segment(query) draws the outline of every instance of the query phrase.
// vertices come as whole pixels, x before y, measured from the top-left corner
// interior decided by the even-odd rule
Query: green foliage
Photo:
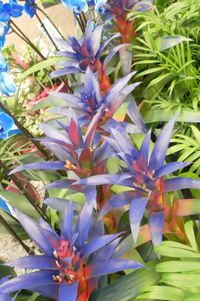
[[[9,63],[11,70],[10,72],[13,76],[18,89],[16,94],[8,98],[3,96],[2,100],[6,105],[9,110],[24,127],[28,130],[35,136],[39,136],[43,133],[39,129],[38,125],[43,122],[46,116],[42,113],[46,110],[39,110],[32,112],[32,106],[39,103],[41,99],[47,96],[47,92],[51,89],[56,89],[60,83],[60,79],[52,80],[49,75],[53,65],[57,62],[63,58],[51,57],[41,61],[41,59],[35,51],[28,45],[26,45],[25,50],[22,55],[19,55],[16,50],[14,45],[11,45],[4,48],[4,56]],[[43,50],[41,46],[40,40],[34,43],[41,52]]]
[[[0,153],[1,161],[6,162],[7,162],[8,166],[11,164],[13,165],[13,161],[15,161],[19,163],[27,156],[27,152],[30,151],[30,148],[32,144],[27,138],[20,135],[14,136],[14,135],[4,140],[0,140]]]
[[[198,19],[200,18],[200,1],[187,1],[177,1],[166,8],[160,11],[156,8],[152,11],[144,12],[136,12],[134,11],[129,14],[130,19],[136,19],[136,25],[138,36],[134,41],[132,46],[133,50],[134,67],[138,72],[137,77],[141,79],[143,83],[136,96],[140,102],[142,98],[148,104],[147,109],[152,106],[156,109],[164,109],[168,110],[176,109],[191,108],[197,110],[199,107],[199,86],[200,88],[199,57],[198,53],[199,49],[200,35]]]
[[[29,202],[26,197],[22,194],[21,194],[14,192],[4,190],[0,190],[0,197],[4,200],[8,202],[12,207],[16,208],[22,212],[31,216],[37,219],[38,218],[40,217],[36,210],[34,208]]]
[[[24,80],[24,79],[33,74],[36,72],[40,71],[49,67],[55,64],[56,62],[64,60],[63,59],[63,57],[52,57],[50,58],[45,60],[41,62],[39,62],[36,64],[35,64],[23,73],[20,77],[20,81]]]
[[[49,5],[53,5],[59,3],[59,1],[57,0],[40,0],[40,1],[43,5],[47,5],[45,4]]]
[[[189,170],[189,172],[195,172],[197,176],[198,175],[200,174],[200,132],[197,126],[191,125],[188,130],[186,134],[176,134],[174,138],[170,141],[175,144],[168,149],[168,155],[174,154],[178,154],[178,161],[181,162],[191,162],[191,166]]]
[[[116,301],[122,301],[135,300],[135,297],[139,295],[139,292],[143,289],[152,285],[154,285],[158,282],[159,278],[159,274],[155,272],[155,271],[152,267],[148,267],[145,269],[137,270],[128,275],[122,277],[109,286],[99,290],[93,293],[90,300],[93,301],[111,301],[109,300]]]
[[[2,264],[4,263],[1,259],[0,261],[0,274],[1,278],[8,275],[12,276],[16,276],[16,274],[11,267],[5,266]]]
[[[159,255],[160,263],[156,263],[155,271],[161,274],[161,278],[159,282],[160,285],[153,286],[144,290],[141,295],[137,297],[137,299],[160,300],[178,301],[182,301],[199,300],[200,294],[200,283],[199,272],[200,266],[199,261],[200,257],[199,242],[199,224],[196,231],[194,229],[194,225],[196,227],[190,219],[184,226],[188,241],[188,245],[171,241],[165,241],[161,243],[161,245],[155,248],[155,252]]]
[[[21,239],[26,239],[28,238],[27,235],[22,227],[16,219],[10,215],[5,212],[4,210],[0,209],[0,214],[7,222],[12,228],[18,235]],[[0,224],[0,235],[3,234],[8,234],[8,232],[2,224]]]

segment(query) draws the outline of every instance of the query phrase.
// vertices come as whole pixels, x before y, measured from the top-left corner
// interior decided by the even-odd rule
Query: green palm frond
[[[196,126],[192,125],[190,126],[191,132],[192,133],[188,133],[188,135],[182,134],[178,134],[172,139],[171,140],[172,143],[176,143],[174,145],[170,147],[168,151],[168,155],[172,154],[177,153],[179,157],[178,160],[180,162],[191,162],[190,172],[194,172],[198,175],[200,175],[200,132],[199,130]]]
[[[144,32],[143,38],[138,38],[137,41],[138,45],[133,46],[134,59],[134,63],[133,65],[138,72],[136,77],[143,79],[147,89],[161,82],[165,83],[162,88],[166,88],[169,96],[174,95],[178,93],[183,94],[192,93],[193,89],[197,88],[200,77],[200,72],[195,68],[196,61],[192,57],[192,51],[190,42],[185,36],[169,36],[158,38],[156,40],[152,31],[148,30],[148,32]],[[160,49],[166,49],[165,51]]]
[[[200,14],[200,1],[179,0],[169,6],[163,10],[159,11],[159,6],[148,12],[131,11],[128,18],[133,19],[135,28],[138,33],[138,37],[134,40],[132,45],[133,57],[134,62],[133,67],[137,72],[137,76],[143,83],[137,91],[136,99],[140,100],[148,101],[151,106],[159,107],[164,109],[175,108],[181,109],[185,105],[192,109],[198,110],[200,106],[199,88],[200,86],[199,50],[200,46],[200,28],[199,24]],[[161,104],[160,100],[162,97],[165,101]]]
[[[200,299],[200,257],[199,242],[198,237],[199,229],[197,235],[195,234],[193,221],[189,220],[191,221],[186,222],[184,227],[185,231],[188,241],[188,245],[171,241],[165,241],[161,243],[161,245],[155,248],[155,252],[159,255],[160,262],[156,265],[155,270],[161,274],[161,278],[159,284],[145,289],[143,291],[136,299],[149,300],[176,301],[196,301]]]

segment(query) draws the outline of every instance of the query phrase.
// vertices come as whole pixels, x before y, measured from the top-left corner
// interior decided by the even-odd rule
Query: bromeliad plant
[[[127,168],[123,167],[122,172],[118,174],[106,175],[106,174],[94,176],[77,182],[76,184],[94,185],[105,184],[116,184],[132,188],[130,191],[120,193],[112,197],[105,205],[102,209],[101,215],[104,215],[111,210],[122,206],[130,204],[130,212],[129,210],[131,230],[135,241],[137,241],[139,231],[142,218],[144,214],[145,208],[147,208],[149,215],[149,228],[152,238],[152,240],[155,245],[159,245],[162,239],[162,232],[164,220],[165,193],[172,191],[189,188],[194,188],[199,189],[200,182],[197,180],[181,177],[176,177],[169,179],[164,178],[169,174],[185,167],[189,164],[187,163],[171,162],[164,165],[164,162],[170,138],[172,134],[175,119],[172,119],[164,128],[158,137],[149,160],[150,136],[150,130],[146,135],[139,151],[130,143],[130,139],[126,133],[121,133],[114,129],[111,130],[112,134],[111,137],[106,137],[104,138],[114,150],[117,156],[126,163]]]
[[[1,174],[6,177],[1,182],[0,197],[15,207],[13,215],[0,211],[0,221],[17,239],[29,255],[3,264],[0,268],[7,266],[23,270],[22,275],[3,278],[0,284],[0,299],[9,300],[14,292],[16,301],[23,299],[39,300],[78,301],[111,301],[144,299],[155,300],[190,300],[189,293],[199,294],[199,285],[184,289],[184,279],[195,282],[189,277],[198,277],[200,213],[199,196],[200,182],[197,174],[190,177],[192,171],[196,171],[197,162],[193,168],[183,157],[192,159],[187,151],[181,149],[182,145],[189,144],[186,138],[180,135],[180,128],[177,124],[181,117],[177,114],[165,124],[152,124],[151,128],[143,119],[134,98],[140,102],[143,97],[142,88],[146,84],[137,82],[137,78],[148,75],[149,69],[140,71],[138,57],[145,57],[145,47],[134,44],[134,49],[143,51],[134,58],[129,51],[130,60],[123,61],[121,54],[126,52],[131,43],[142,43],[142,39],[158,47],[158,41],[149,40],[147,34],[142,35],[142,28],[146,28],[147,24],[140,25],[138,33],[135,31],[142,18],[147,19],[157,13],[156,7],[149,1],[113,1],[73,2],[63,1],[65,5],[73,9],[84,33],[80,40],[73,37],[59,40],[57,44],[61,50],[52,61],[57,62],[51,76],[56,78],[61,76],[66,90],[53,92],[35,108],[45,108],[46,121],[39,125],[44,137],[31,137],[34,143],[42,143],[42,154],[33,149],[25,139],[25,144],[16,144],[16,151],[6,159],[4,150],[11,149],[10,144],[16,136],[10,137],[1,143]],[[170,51],[165,53],[167,57],[183,48],[183,40],[171,39],[161,39],[159,45]],[[1,138],[6,139],[15,120],[11,120],[5,113],[0,113]],[[24,9],[30,16],[37,15],[38,6],[32,1],[27,1]],[[24,240],[28,236],[37,246],[35,250],[30,249]],[[197,129],[192,124],[191,128],[196,140],[200,137]],[[172,153],[182,150],[182,162]],[[84,12],[95,18],[88,21],[87,27]],[[38,72],[42,65],[40,61],[32,70]],[[191,216],[195,223],[195,232],[191,226]],[[179,146],[170,144],[179,142],[183,143]],[[129,12],[134,19],[127,19]],[[152,31],[156,37],[161,33]],[[36,183],[42,192],[35,188]],[[140,72],[135,72],[134,68],[138,68]],[[178,284],[173,280],[178,277]],[[177,260],[170,261],[171,256]],[[106,17],[106,25],[102,24]],[[2,58],[2,66],[6,65]],[[132,60],[136,63],[131,65]]]
[[[68,74],[85,73],[88,66],[93,72],[97,72],[101,90],[104,93],[109,89],[111,84],[106,68],[108,64],[115,54],[121,49],[128,46],[127,44],[121,45],[114,47],[103,61],[101,57],[103,52],[108,46],[113,39],[119,38],[120,34],[118,33],[110,37],[105,41],[101,44],[104,26],[101,24],[96,25],[93,21],[89,21],[86,27],[84,37],[79,41],[74,37],[70,37],[66,40],[60,40],[59,43],[60,47],[64,49],[57,54],[66,58],[62,61],[58,63],[58,67],[61,66],[61,70],[56,70],[51,73],[51,76],[54,77],[62,76]]]
[[[97,76],[88,68],[85,75],[85,81],[74,94],[75,95],[64,93],[51,93],[51,101],[54,102],[58,99],[64,100],[65,106],[52,108],[52,111],[57,114],[65,116],[68,116],[70,106],[75,112],[80,126],[84,127],[89,125],[89,123],[98,123],[97,128],[98,133],[103,131],[103,129],[109,131],[109,127],[119,127],[119,125],[131,132],[141,132],[146,131],[144,123],[134,103],[130,102],[128,104],[128,114],[130,119],[132,119],[135,125],[123,121],[125,117],[121,114],[114,115],[124,101],[125,103],[126,97],[141,83],[137,82],[133,84],[127,85],[128,81],[132,78],[135,72],[133,72],[117,81],[109,88],[105,94],[101,89],[101,84],[99,84]]]
[[[44,255],[38,255],[20,258],[14,262],[7,263],[7,265],[28,269],[40,270],[25,275],[19,276],[0,285],[1,292],[5,293],[9,293],[20,290],[24,288],[33,290],[38,292],[45,296],[63,301],[67,298],[71,301],[79,300],[88,300],[91,293],[96,287],[100,276],[116,272],[126,269],[142,268],[142,265],[131,260],[121,259],[114,256],[115,249],[120,240],[120,233],[111,235],[101,235],[100,237],[98,232],[93,231],[89,238],[89,232],[92,232],[92,207],[86,203],[79,216],[75,229],[73,231],[73,210],[72,203],[69,202],[64,216],[61,228],[61,237],[51,228],[48,223],[41,221],[37,224],[30,218],[17,211],[16,213],[21,223],[31,238],[37,243],[39,247],[44,253]]]

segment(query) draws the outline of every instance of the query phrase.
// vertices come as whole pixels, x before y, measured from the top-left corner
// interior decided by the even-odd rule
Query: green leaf
[[[174,154],[176,152],[183,150],[183,148],[182,144],[178,144],[174,145],[168,149],[167,154],[168,155]],[[189,156],[193,151],[193,149],[191,149],[189,153]]]
[[[131,95],[130,95],[126,98],[126,102],[123,103],[115,113],[113,116],[113,118],[119,122],[122,121],[124,121],[125,118],[128,110],[129,102],[129,101],[134,100],[133,96]]]
[[[25,196],[21,194],[14,192],[2,190],[0,190],[0,197],[7,202],[13,207],[16,208],[22,212],[31,216],[37,219],[38,218],[40,217],[38,213]]]
[[[184,227],[186,234],[191,246],[194,250],[194,251],[198,252],[198,246],[196,242],[194,231],[194,223],[191,219],[190,221],[186,222],[184,226]]]
[[[152,86],[157,84],[162,81],[172,77],[173,75],[170,73],[165,73],[167,74],[163,74],[158,77],[154,79],[149,83],[148,88],[152,87]]]
[[[184,41],[190,41],[192,40],[183,36],[165,36],[167,37],[162,37],[157,40],[158,47],[160,51],[163,51],[173,47],[179,44]]]
[[[148,64],[159,63],[159,61],[157,60],[152,60],[154,59],[150,60],[146,60],[138,61],[133,64],[133,66],[138,65],[143,65]]]
[[[188,273],[189,274],[181,273],[166,273],[162,275],[161,282],[165,283],[166,284],[181,288],[185,288],[187,289],[193,287],[193,288],[198,287],[199,289],[200,285],[200,274],[195,273],[195,278],[193,277]]]
[[[189,126],[191,127],[193,135],[198,142],[200,142],[200,131],[197,129],[198,128],[193,125]]]
[[[197,144],[197,143],[193,138],[189,138],[191,137],[184,135],[180,134],[178,135],[177,136],[177,137],[183,139],[183,142],[181,143],[185,143],[185,141],[189,143],[194,146],[198,145]]]
[[[19,78],[18,80],[22,81],[23,80],[32,74],[38,71],[40,71],[44,69],[48,68],[53,65],[55,65],[57,62],[62,61],[66,58],[60,57],[52,57],[48,58],[48,59],[38,63],[33,66],[27,70],[23,73],[22,74]]]
[[[113,185],[111,189],[114,193],[118,194],[122,192],[134,190],[132,188],[124,186],[118,185]]]
[[[185,261],[169,261],[160,263],[156,265],[156,271],[162,273],[182,272],[199,271],[200,269],[200,262],[194,261],[187,261],[183,260]]]
[[[70,200],[73,202],[79,203],[81,205],[85,203],[86,202],[86,198],[84,194],[84,193],[79,192],[77,193],[73,193],[75,192],[68,189],[60,189],[58,192],[58,189],[49,189],[49,197],[56,198],[61,198],[66,199],[66,202]]]
[[[110,174],[114,174],[118,172],[119,171],[119,167],[120,159],[118,158],[112,157],[114,158],[109,158],[107,162],[107,167],[108,171]]]
[[[84,193],[82,193],[78,192],[78,193],[69,194],[71,195],[67,198],[69,199],[73,202],[75,202],[83,205],[86,201],[86,197],[85,197]]]
[[[127,301],[132,299],[139,295],[139,292],[143,289],[151,286],[156,284],[159,280],[159,274],[155,272],[152,268],[148,268],[144,269],[140,269],[135,271],[128,275],[121,277],[121,278],[110,285],[104,288],[98,290],[93,293],[90,300],[93,301],[120,301]]]
[[[187,160],[188,163],[188,157],[190,157],[196,150],[194,146],[190,147],[188,147],[192,145],[191,144],[187,145],[184,143],[181,144],[183,153],[182,154],[179,158],[178,160],[179,162],[183,162],[183,161]]]
[[[166,115],[166,110],[149,110],[145,113],[144,117],[145,123],[151,123],[155,122],[168,121],[178,112],[179,112],[178,116],[177,117],[177,121],[183,122],[187,122],[200,123],[200,111],[195,111],[183,109],[178,111],[177,110],[169,110]]]
[[[61,106],[65,106],[66,104],[67,103],[63,100],[58,98],[53,95],[49,95],[49,96],[44,99],[45,100],[40,101],[33,106],[32,109],[34,111],[35,111],[45,108],[45,109],[50,107]]]
[[[137,300],[144,299],[163,300],[175,301],[182,300],[184,293],[181,289],[171,287],[159,286],[152,286],[148,291],[143,293],[135,299]]]
[[[40,101],[34,105],[31,109],[34,111],[35,111],[45,108],[45,109],[51,107],[52,105],[53,104],[49,101],[49,97],[45,98],[45,99]]]
[[[136,75],[136,78],[146,75],[156,72],[162,71],[166,69],[163,67],[155,67],[150,69],[149,69],[139,73]]]
[[[198,294],[190,293],[187,294],[186,292],[185,296],[184,301],[199,301],[200,299],[200,291]]]
[[[120,242],[115,251],[114,255],[117,257],[128,259],[139,262],[140,263],[144,265],[144,261],[142,257],[138,251],[136,249],[136,244],[135,244],[133,239],[132,234],[128,236]],[[128,274],[132,273],[132,271],[130,270],[126,270],[125,273]]]
[[[195,161],[195,163],[191,166],[190,171],[193,172],[199,168],[200,166],[200,157],[199,159]],[[199,173],[198,172],[198,174],[199,174]]]
[[[160,255],[168,257],[181,258],[192,258],[190,259],[196,258],[200,258],[200,254],[196,253],[192,248],[186,245],[180,243],[169,241],[163,241],[159,246],[155,247],[155,252]]]
[[[16,276],[16,274],[12,268],[7,266],[1,265],[4,263],[1,259],[0,261],[0,279],[5,276],[14,276],[12,277]]]
[[[28,237],[25,231],[16,219],[10,215],[5,212],[4,210],[0,209],[0,213],[1,215],[7,222],[12,228],[20,237],[20,238],[24,240],[24,239],[28,239]],[[0,223],[0,234],[8,234],[8,230]]]
[[[49,300],[47,301],[53,300],[39,295],[38,293],[32,293],[34,294],[30,295],[31,292],[26,291],[22,291],[24,293],[22,294],[21,292],[19,296],[18,294],[16,301],[34,301],[38,300],[43,301],[41,300],[46,301]],[[25,294],[28,293],[29,293],[29,295]]]
[[[34,300],[37,301],[52,301],[55,299],[51,299],[43,296],[39,296]]]

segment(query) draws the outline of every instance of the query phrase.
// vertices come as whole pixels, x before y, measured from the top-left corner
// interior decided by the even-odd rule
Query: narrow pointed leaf
[[[60,170],[65,169],[64,164],[65,166],[65,162],[55,161],[51,162],[47,162],[33,163],[20,166],[16,168],[9,173],[9,175],[26,170]]]
[[[77,296],[78,282],[74,282],[73,284],[68,284],[64,282],[60,285],[59,292],[59,294],[58,301],[65,301],[66,299],[66,298],[71,301],[75,301],[77,300]]]
[[[131,260],[123,259],[109,259],[111,260],[107,260],[97,261],[88,265],[88,266],[86,269],[86,277],[89,278],[100,277],[98,276],[109,274],[128,269],[134,269],[141,268],[144,266],[143,265],[138,263]]]
[[[195,189],[200,189],[200,180],[193,179],[191,178],[177,177],[175,178],[169,179],[165,181],[164,188],[164,192],[176,191],[177,190],[192,188]]]
[[[56,263],[54,258],[50,256],[40,255],[37,255],[33,256],[28,256],[19,258],[14,261],[8,262],[5,264],[9,266],[16,267],[24,269],[57,269]]]
[[[164,220],[164,212],[155,212],[150,214],[149,220],[148,222],[151,235],[154,246],[158,246],[161,243],[162,239],[163,228]]]
[[[70,240],[72,236],[73,232],[73,208],[72,203],[70,200],[67,205],[67,206],[64,217],[63,217],[61,233],[65,240]]]
[[[0,291],[3,293],[9,293],[17,291],[23,289],[30,289],[34,290],[43,285],[44,286],[50,285],[54,284],[53,277],[55,273],[55,271],[40,271],[36,272],[30,273],[16,277],[0,285]]]
[[[132,201],[130,207],[130,222],[132,234],[135,242],[136,242],[138,237],[141,221],[144,214],[144,211],[148,201],[148,198],[147,198],[136,196]]]
[[[25,230],[32,239],[34,241],[35,241],[42,251],[43,250],[46,254],[51,256],[54,250],[53,248],[42,234],[37,224],[29,217],[16,210],[15,211],[15,212],[21,224],[24,228]]]
[[[176,171],[177,170],[181,169],[187,166],[192,163],[187,162],[181,163],[183,162],[171,162],[163,166],[156,171],[154,175],[155,178],[164,176],[165,175],[169,174]]]
[[[92,240],[87,244],[83,246],[82,251],[82,253],[85,255],[83,256],[88,256],[97,250],[103,247],[108,244],[115,239],[121,234],[119,232],[118,234],[106,235],[97,238]]]
[[[100,217],[103,217],[105,215],[109,212],[117,208],[119,208],[126,205],[130,204],[132,200],[133,196],[133,192],[129,191],[126,192],[126,191],[119,194],[115,195],[108,200],[102,208],[100,212]]]
[[[160,168],[164,162],[170,139],[172,135],[173,130],[175,121],[177,119],[173,118],[167,124],[162,130],[160,134],[157,139],[155,144],[150,158],[149,167],[152,170],[156,170]]]
[[[76,245],[79,247],[82,247],[84,243],[87,238],[89,231],[91,223],[92,218],[93,206],[87,202],[86,202],[80,214],[78,222],[77,221],[76,232],[80,234],[79,235],[76,241]]]
[[[86,179],[78,180],[76,183],[75,181],[75,185],[95,185],[112,184],[122,184],[122,181],[127,179],[131,177],[132,176],[128,173],[126,174],[112,174],[108,175],[108,174],[97,175],[89,177]]]

